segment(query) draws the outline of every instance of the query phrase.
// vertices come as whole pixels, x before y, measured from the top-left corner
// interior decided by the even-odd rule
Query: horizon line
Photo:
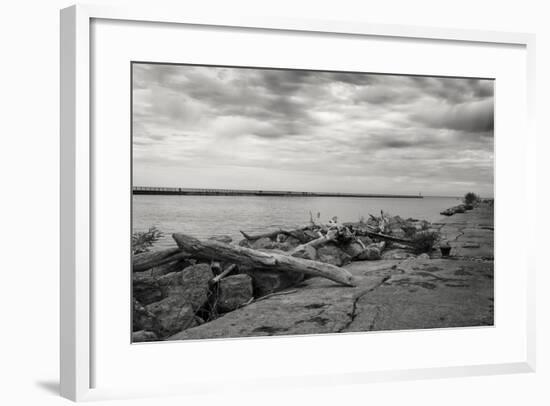
[[[229,193],[233,192],[254,193],[260,192],[264,194],[274,193],[279,194],[289,194],[319,196],[319,195],[348,196],[358,195],[364,197],[370,196],[375,197],[397,197],[401,196],[408,197],[432,197],[459,198],[463,197],[463,194],[457,195],[435,194],[429,194],[425,195],[420,192],[418,194],[406,193],[394,193],[390,192],[380,193],[346,192],[306,191],[285,190],[281,189],[276,190],[260,189],[242,189],[226,188],[190,187],[156,186],[136,186],[132,185],[132,192],[137,191],[148,190],[155,191],[160,190],[189,192],[200,191],[226,191]],[[478,194],[480,198],[494,199],[494,196],[485,196]]]

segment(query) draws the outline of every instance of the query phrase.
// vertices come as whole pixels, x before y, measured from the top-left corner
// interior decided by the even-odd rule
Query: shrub
[[[153,245],[158,240],[163,237],[163,233],[155,227],[151,227],[148,231],[142,232],[134,232],[132,235],[132,253],[137,254],[149,251]]]
[[[474,193],[473,192],[469,192],[467,193],[466,193],[463,199],[464,203],[468,205],[472,205],[478,201],[479,201],[479,197]]]
[[[415,233],[411,238],[413,251],[417,254],[423,253],[427,253],[431,252],[434,246],[440,239],[440,235],[437,231],[429,230],[423,230]]]

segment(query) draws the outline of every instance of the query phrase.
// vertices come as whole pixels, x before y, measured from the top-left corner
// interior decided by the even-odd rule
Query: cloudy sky
[[[188,187],[374,193],[406,193],[430,195],[462,195],[469,190],[490,197],[493,192],[493,81],[487,80],[285,70],[203,67],[175,65],[133,64],[133,163],[134,185]]]

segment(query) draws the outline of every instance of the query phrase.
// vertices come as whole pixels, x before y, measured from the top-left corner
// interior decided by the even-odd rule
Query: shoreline
[[[200,339],[277,335],[326,333],[476,326],[489,326],[493,324],[493,208],[485,205],[470,211],[443,218],[430,226],[437,229],[451,245],[451,257],[442,259],[439,250],[427,255],[411,255],[402,248],[392,248],[376,260],[361,260],[342,265],[342,269],[351,274],[356,282],[356,287],[337,286],[332,281],[318,277],[314,277],[289,285],[273,295],[253,300],[214,319],[185,329],[164,339],[171,340]],[[226,280],[245,279],[246,275],[234,275]]]

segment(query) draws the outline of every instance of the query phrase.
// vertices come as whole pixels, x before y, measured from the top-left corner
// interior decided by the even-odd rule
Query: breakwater
[[[321,192],[280,191],[268,190],[249,190],[227,189],[188,188],[160,187],[134,186],[131,192],[135,195],[179,195],[212,196],[272,196],[305,197],[348,197],[371,198],[424,198],[420,195],[392,194],[377,194],[355,193]]]

